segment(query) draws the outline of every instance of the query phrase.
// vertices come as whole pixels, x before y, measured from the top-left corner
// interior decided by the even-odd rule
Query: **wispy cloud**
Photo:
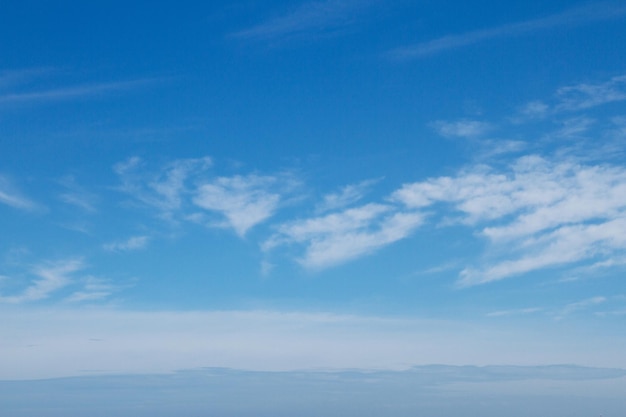
[[[375,180],[367,180],[355,184],[351,184],[343,187],[337,192],[328,194],[323,197],[323,201],[317,205],[316,210],[319,213],[336,210],[352,205],[362,199],[370,189],[377,181]]]
[[[626,14],[626,7],[621,4],[602,2],[574,8],[560,13],[545,17],[459,34],[449,35],[436,39],[395,49],[389,54],[396,58],[403,59],[420,58],[450,50],[469,46],[493,39],[522,35],[558,27],[578,25],[619,18]]]
[[[457,177],[442,177],[405,185],[394,193],[393,198],[416,210],[425,210],[436,205],[441,216],[446,216],[447,220],[475,228],[495,246],[500,248],[500,258],[481,268],[467,267],[461,272],[459,285],[464,286],[491,282],[545,268],[593,260],[608,260],[622,255],[626,249],[626,171],[622,167],[606,165],[584,165],[571,161],[552,161],[536,156],[526,156],[517,160],[509,171],[498,171],[482,166],[462,172]],[[502,247],[507,249],[502,255]]]
[[[159,170],[149,170],[143,160],[137,156],[115,165],[114,170],[121,182],[119,190],[126,193],[135,200],[140,202],[144,205],[157,209],[165,217],[171,217],[173,213],[181,209],[184,201],[184,196],[191,192],[189,181],[202,178],[213,165],[212,159],[208,157],[199,158],[179,159],[171,162]]]
[[[594,306],[596,306],[607,302],[607,298],[602,296],[597,296],[586,299],[568,304],[564,308],[557,312],[555,318],[558,320],[562,320],[567,316],[579,311],[588,309]]]
[[[11,303],[19,303],[36,301],[48,298],[55,292],[73,283],[72,274],[84,268],[84,264],[82,260],[78,259],[71,259],[61,261],[42,264],[34,268],[32,272],[37,278],[26,288],[20,293],[16,295],[4,296],[0,296],[0,302]]]
[[[529,308],[518,309],[508,310],[502,310],[491,312],[486,315],[489,317],[500,317],[518,315],[525,315],[537,313],[545,310],[544,308],[538,307],[533,307]]]
[[[34,80],[53,73],[55,70],[52,68],[40,67],[42,68],[28,68],[8,70],[4,70],[0,71],[0,91],[5,91],[13,89],[19,86],[30,83]]]
[[[626,100],[626,75],[613,77],[613,78],[603,83],[590,84],[586,83],[564,87],[558,90],[556,94],[558,102],[555,109],[557,111],[569,111],[582,110],[617,101],[622,101]]]
[[[356,13],[370,5],[374,1],[370,0],[359,1],[355,0],[323,0],[304,3],[290,12],[233,34],[232,37],[255,40],[271,40],[280,38],[284,39],[299,36],[306,36],[317,35],[330,32],[346,26],[353,22]]]
[[[285,244],[299,244],[304,245],[304,254],[299,260],[302,265],[308,268],[316,269],[329,267],[364,255],[409,236],[423,221],[423,216],[418,213],[399,212],[389,205],[371,203],[359,207],[353,208],[319,217],[292,222],[281,226],[278,232],[262,245],[265,250],[270,250],[277,246]]]
[[[82,303],[86,302],[99,301],[109,297],[115,292],[119,290],[121,287],[113,285],[106,280],[90,276],[83,279],[82,288],[69,295],[65,300],[66,302],[75,303]]]
[[[59,195],[60,200],[67,204],[77,207],[85,211],[93,213],[97,211],[95,205],[96,197],[93,193],[89,192],[77,183],[73,176],[66,176],[60,180],[60,183],[66,190]]]
[[[63,88],[33,91],[17,92],[0,93],[0,105],[15,105],[31,103],[40,103],[71,100],[103,96],[111,93],[123,91],[139,87],[155,81],[151,79],[144,79],[140,80],[125,81],[102,83],[96,83],[68,86]]]
[[[457,121],[437,121],[432,124],[433,128],[441,135],[445,137],[450,137],[473,138],[483,135],[493,129],[492,125],[486,122],[475,120],[462,119]]]
[[[175,160],[156,170],[150,170],[140,158],[134,157],[116,165],[114,169],[122,183],[118,190],[126,193],[142,205],[156,209],[162,218],[177,221],[190,221],[211,227],[231,228],[241,237],[245,236],[248,230],[272,217],[282,204],[284,199],[298,186],[298,181],[292,176],[288,174],[265,175],[253,174],[215,177],[209,173],[214,164],[210,157]]]
[[[513,119],[516,123],[532,120],[544,119],[550,116],[578,112],[607,104],[626,100],[626,75],[618,75],[606,81],[593,83],[582,83],[559,88],[554,95],[546,100],[533,100],[520,107]],[[582,116],[568,120],[575,126],[587,127],[592,120],[588,117]]]
[[[10,206],[17,209],[27,210],[30,211],[35,210],[39,207],[33,201],[23,196],[9,180],[5,176],[0,175],[0,203]]]
[[[150,240],[150,236],[133,236],[123,241],[114,242],[103,245],[103,248],[108,251],[117,252],[123,252],[134,251],[144,249]]]
[[[193,201],[198,206],[204,209],[222,214],[227,221],[221,225],[233,228],[239,236],[243,237],[249,229],[271,217],[278,208],[282,198],[282,194],[294,185],[290,180],[276,176],[261,176],[253,174],[245,176],[221,177],[199,186]]]

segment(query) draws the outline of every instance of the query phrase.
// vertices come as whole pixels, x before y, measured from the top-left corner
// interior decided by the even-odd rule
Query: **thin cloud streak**
[[[140,250],[145,248],[149,242],[150,238],[149,236],[133,236],[124,241],[110,243],[103,245],[103,248],[108,251],[117,252],[126,252]]]
[[[307,269],[322,269],[337,265],[374,252],[383,247],[410,236],[414,230],[424,222],[424,216],[420,213],[398,211],[397,207],[383,204],[371,203],[357,207],[351,208],[317,217],[295,221],[281,226],[278,232],[268,239],[261,247],[266,251],[273,250],[276,246],[297,244],[303,247],[304,253],[297,261]]]
[[[270,218],[278,209],[281,198],[281,193],[274,191],[280,182],[279,178],[270,176],[247,175],[249,176],[220,177],[210,183],[204,184],[198,188],[196,197],[192,200],[197,206],[209,211],[220,213],[226,220],[225,226],[233,228],[240,237],[244,237],[248,230]]]
[[[609,3],[603,3],[574,8],[561,13],[541,18],[486,29],[469,32],[457,35],[450,35],[414,45],[394,49],[389,53],[393,57],[399,59],[405,59],[420,58],[453,49],[457,49],[493,39],[520,35],[558,27],[579,25],[618,18],[626,14],[626,6]]]
[[[32,211],[36,209],[37,205],[33,202],[16,191],[14,186],[10,183],[8,179],[0,175],[0,203],[7,205],[14,208],[23,210]]]
[[[0,95],[0,105],[4,104],[9,105],[17,105],[29,103],[40,103],[71,100],[78,99],[102,96],[107,94],[136,88],[154,82],[154,78],[137,80],[116,82],[88,84],[41,91],[16,93],[9,93]]]
[[[19,294],[8,296],[0,296],[0,302],[13,304],[43,300],[50,297],[53,293],[71,284],[73,280],[70,275],[84,268],[84,264],[82,260],[78,259],[70,259],[52,263],[48,263],[35,267],[32,272],[38,278]]]
[[[566,265],[581,261],[606,261],[623,256],[626,248],[626,172],[622,167],[606,165],[584,165],[570,161],[552,161],[536,156],[518,158],[509,171],[497,171],[484,166],[477,166],[454,177],[441,177],[405,185],[392,195],[393,199],[416,211],[430,210],[435,205],[439,206],[440,218],[446,218],[448,224],[461,224],[473,228],[497,248],[509,248],[482,267],[467,267],[461,273],[457,284],[462,287],[492,282],[538,270]]]
[[[349,24],[353,19],[355,12],[370,5],[373,1],[337,0],[327,0],[325,1],[315,1],[304,4],[290,13],[284,15],[235,33],[230,36],[237,38],[255,40],[267,40],[305,34],[318,33],[336,29]]]

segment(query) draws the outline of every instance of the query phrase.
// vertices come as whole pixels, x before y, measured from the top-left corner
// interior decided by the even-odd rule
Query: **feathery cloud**
[[[48,298],[55,292],[73,283],[71,275],[76,272],[84,268],[84,264],[82,260],[78,259],[70,259],[61,261],[48,263],[40,265],[34,268],[32,272],[37,278],[25,289],[20,294],[7,296],[0,296],[0,302],[11,303],[19,303],[36,301]]]
[[[212,159],[208,157],[198,158],[180,159],[170,162],[161,170],[154,172],[147,170],[144,162],[137,156],[115,165],[114,170],[122,182],[119,190],[130,195],[134,199],[145,205],[157,209],[165,217],[169,218],[176,212],[182,209],[185,195],[191,193],[192,187],[188,182],[202,178],[213,164]]]
[[[316,211],[320,213],[341,209],[357,202],[362,199],[376,181],[377,180],[365,180],[356,184],[352,184],[342,187],[338,192],[325,195],[322,202],[317,205]]]
[[[562,87],[557,90],[552,98],[548,100],[534,100],[527,103],[520,108],[517,116],[512,119],[517,122],[529,120],[543,119],[552,115],[576,112],[607,104],[626,100],[626,75],[618,75],[606,81],[594,83],[583,83]],[[592,120],[585,116],[577,118],[579,121]]]
[[[148,236],[133,236],[124,241],[110,243],[103,245],[103,248],[108,251],[117,252],[123,252],[134,251],[139,250],[145,248],[151,238]]]
[[[37,205],[17,191],[11,182],[4,176],[0,175],[0,203],[10,206],[17,209],[27,210],[31,211],[36,209]]]
[[[558,27],[578,25],[619,18],[626,14],[626,7],[619,4],[603,2],[574,8],[560,13],[545,17],[459,34],[449,35],[436,39],[395,49],[390,52],[391,56],[400,59],[421,58],[448,50],[465,47],[498,38],[517,36]]]
[[[352,0],[324,0],[304,3],[289,13],[269,20],[247,29],[235,33],[231,36],[244,39],[267,40],[297,36],[325,33],[346,26],[354,20],[355,13],[370,5],[371,0],[360,1]]]
[[[234,229],[239,236],[243,237],[249,229],[271,217],[278,208],[281,200],[280,188],[285,185],[279,177],[269,176],[260,176],[252,174],[247,176],[221,177],[209,183],[205,183],[199,186],[193,201],[198,206],[206,210],[217,212],[223,215],[227,221],[223,225]]]
[[[442,177],[405,185],[394,193],[392,198],[413,209],[424,210],[437,205],[440,214],[449,216],[447,220],[475,228],[495,246],[508,249],[503,257],[481,268],[468,267],[461,272],[459,285],[464,286],[490,282],[544,268],[592,260],[608,260],[623,255],[626,249],[626,168],[607,165],[584,165],[570,161],[552,161],[536,156],[527,156],[518,159],[508,172],[498,172],[483,165],[461,173],[456,177]]]
[[[298,186],[298,181],[288,174],[266,175],[255,174],[214,177],[207,172],[214,165],[210,157],[174,160],[160,170],[152,171],[148,170],[140,158],[134,157],[116,165],[114,169],[121,181],[119,190],[128,194],[142,205],[156,209],[161,217],[170,220],[183,220],[202,224],[212,227],[231,228],[241,237],[245,236],[248,230],[272,217],[282,203],[284,198]],[[217,215],[220,220],[211,219],[212,215]]]
[[[579,311],[588,309],[594,306],[598,305],[603,304],[608,301],[606,297],[600,296],[597,296],[568,304],[564,308],[559,311],[555,317],[557,320],[561,320],[567,316]]]
[[[124,81],[101,83],[95,83],[63,87],[63,88],[34,91],[10,92],[0,93],[0,105],[16,105],[32,103],[42,103],[81,99],[102,96],[112,93],[137,88],[155,81],[154,79],[141,79],[139,80]]]
[[[454,122],[440,121],[434,122],[432,125],[441,136],[448,137],[474,138],[483,135],[493,129],[493,127],[490,123],[474,120],[462,119]]]
[[[393,206],[373,203],[314,218],[296,221],[282,225],[277,233],[265,242],[263,246],[264,250],[270,250],[277,246],[285,244],[297,244],[304,245],[304,254],[298,261],[307,268],[318,269],[336,265],[372,252],[380,248],[409,236],[423,221],[423,215],[415,213],[396,212]]]
[[[97,211],[95,205],[96,196],[78,184],[73,176],[66,176],[60,180],[60,183],[66,190],[59,195],[59,199],[65,203],[79,208],[87,212],[91,212],[92,213]]]

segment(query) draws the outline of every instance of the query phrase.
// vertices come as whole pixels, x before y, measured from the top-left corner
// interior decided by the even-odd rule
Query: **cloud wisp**
[[[217,223],[218,225],[232,228],[240,237],[244,237],[248,230],[271,217],[277,211],[281,198],[281,185],[286,184],[277,176],[261,176],[252,174],[247,176],[220,177],[209,183],[205,183],[199,186],[193,201],[197,206],[206,210],[219,213],[225,218],[225,223]]]
[[[493,39],[516,36],[527,34],[559,27],[579,25],[619,18],[626,15],[626,7],[618,4],[603,2],[570,9],[563,12],[546,17],[519,22],[496,27],[447,36],[413,45],[397,48],[391,51],[390,55],[397,59],[415,59],[425,57],[450,50],[466,47]]]
[[[419,213],[400,212],[390,205],[371,203],[317,217],[295,221],[281,226],[276,234],[264,243],[263,247],[266,251],[285,244],[297,244],[304,245],[304,254],[299,260],[300,264],[309,269],[319,269],[336,265],[373,252],[378,249],[409,236],[423,221],[423,216]]]
[[[188,159],[179,159],[171,162],[159,170],[153,171],[148,170],[140,158],[134,157],[116,165],[114,169],[121,181],[120,191],[128,194],[135,201],[144,206],[156,209],[162,218],[174,221],[190,221],[211,227],[232,229],[239,237],[244,237],[251,228],[266,221],[273,216],[280,207],[284,199],[298,187],[298,181],[288,174],[262,175],[254,174],[226,176],[212,176],[213,161],[209,157]]]
[[[514,120],[518,122],[530,120],[544,119],[549,116],[565,113],[579,112],[585,110],[615,102],[626,101],[626,75],[622,74],[611,78],[607,81],[594,83],[581,83],[559,88],[551,99],[547,101],[539,100],[534,100],[525,104],[519,110]],[[573,120],[585,121],[590,119],[583,117]],[[619,124],[619,118],[615,121]]]
[[[31,211],[36,210],[38,206],[34,202],[27,198],[23,196],[7,178],[1,175],[0,176],[0,203],[7,205],[16,209]]]
[[[536,156],[527,156],[518,159],[507,173],[480,166],[461,173],[456,177],[442,177],[405,185],[394,193],[393,198],[410,208],[424,210],[438,205],[441,213],[448,214],[448,220],[474,228],[495,247],[508,248],[498,259],[480,268],[468,267],[461,272],[459,285],[466,286],[491,282],[541,269],[571,264],[582,261],[607,260],[624,254],[626,247],[626,170],[616,166],[596,166],[582,165],[572,161],[552,161]]]
[[[64,192],[59,194],[59,199],[66,204],[79,208],[84,211],[89,213],[93,213],[97,212],[96,203],[97,197],[92,193],[88,191],[83,187],[78,184],[73,176],[66,176],[59,181],[60,185],[65,188]]]
[[[316,212],[321,213],[327,212],[344,208],[350,206],[364,198],[367,193],[370,189],[377,181],[375,180],[366,180],[356,184],[351,184],[343,187],[337,192],[327,194],[323,196],[323,201],[316,206]]]
[[[42,300],[48,298],[55,292],[73,283],[72,274],[83,269],[84,265],[83,261],[79,259],[71,259],[50,263],[43,264],[34,268],[32,272],[37,278],[26,288],[20,294],[5,296],[0,296],[0,302],[15,304]]]
[[[21,290],[13,291],[13,294],[4,294],[0,291],[0,304],[8,304],[19,305],[44,302],[48,300],[53,300],[68,303],[86,303],[105,300],[124,286],[113,284],[107,279],[83,274],[88,266],[82,258],[68,258],[55,261],[41,262],[32,267],[26,268],[16,277],[0,276],[0,280],[4,281],[2,286],[11,287],[22,286]],[[22,281],[27,281],[26,285],[19,285]]]
[[[171,162],[159,170],[153,171],[148,170],[144,161],[137,156],[115,165],[114,170],[121,182],[118,190],[127,194],[142,205],[156,209],[164,218],[171,218],[175,212],[183,209],[187,194],[191,192],[189,183],[192,179],[204,177],[213,165],[212,159],[208,157],[184,159],[179,159]]]
[[[104,96],[110,94],[140,87],[154,81],[150,79],[123,81],[103,83],[95,83],[80,85],[69,86],[61,88],[35,91],[15,92],[0,93],[0,105],[17,105],[64,101]]]
[[[442,136],[450,138],[452,137],[469,138],[475,138],[483,135],[493,129],[492,125],[486,122],[475,120],[464,119],[450,122],[448,121],[437,121],[432,124],[433,128]]]
[[[103,245],[103,248],[108,251],[115,252],[126,252],[140,250],[146,247],[150,240],[150,236],[133,236],[123,241],[120,241],[108,243]]]
[[[314,36],[331,32],[342,28],[350,24],[354,19],[355,13],[369,6],[373,2],[369,0],[361,1],[349,0],[324,0],[320,1],[310,1],[301,5],[288,13],[235,33],[230,36],[248,40],[266,41],[306,36]]]

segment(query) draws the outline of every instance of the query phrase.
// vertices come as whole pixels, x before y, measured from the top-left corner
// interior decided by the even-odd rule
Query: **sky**
[[[57,395],[73,384],[89,386],[81,404],[108,404],[111,384],[135,391],[124,410],[164,416],[176,414],[159,401],[189,398],[189,415],[217,412],[224,415],[302,415],[330,391],[336,395],[318,411],[327,415],[412,415],[423,409],[444,415],[496,415],[539,395],[547,408],[586,392],[587,398],[561,415],[598,415],[596,404],[606,404],[605,416],[622,414],[626,340],[626,53],[626,6],[619,1],[335,0],[173,2],[67,1],[7,1],[0,16],[0,245],[0,382],[5,388],[0,404],[16,415],[70,415],[70,398]],[[215,390],[215,378],[226,381],[228,394],[208,406],[195,389]],[[292,393],[274,406],[263,402],[270,391]],[[411,401],[398,385],[405,381],[421,394]],[[171,397],[149,394],[156,377]],[[22,394],[25,384],[42,391],[36,402]],[[492,369],[513,369],[510,376],[502,383]],[[394,406],[372,409],[372,398]],[[234,398],[249,398],[245,411]],[[547,377],[545,369],[568,371]],[[508,387],[496,401],[490,393]]]

